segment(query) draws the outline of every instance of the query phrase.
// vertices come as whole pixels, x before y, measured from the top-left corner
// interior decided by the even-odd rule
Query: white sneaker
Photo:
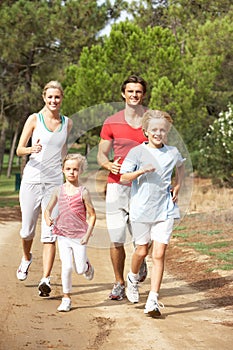
[[[91,280],[93,279],[94,275],[94,269],[93,267],[87,259],[88,268],[87,271],[83,274],[86,279]]]
[[[20,266],[18,268],[16,273],[17,277],[20,281],[24,281],[27,277],[29,268],[32,262],[32,255],[30,252],[31,256],[31,257],[29,261],[25,260],[24,257],[22,258]]]
[[[128,299],[131,303],[137,303],[139,302],[139,298],[138,283],[137,281],[131,281],[129,273],[127,276],[127,288],[126,295]]]
[[[43,278],[42,278],[38,286],[39,294],[39,296],[44,297],[50,296],[49,295],[51,291],[50,281],[50,277],[45,277]]]
[[[161,316],[161,314],[160,309],[165,307],[164,306],[162,303],[158,303],[158,301],[156,300],[150,299],[148,300],[147,300],[144,311],[144,314],[148,314],[147,315],[155,318]]]
[[[70,311],[71,307],[71,299],[69,298],[64,298],[66,297],[62,298],[62,302],[61,303],[57,309],[60,312],[66,312]]]

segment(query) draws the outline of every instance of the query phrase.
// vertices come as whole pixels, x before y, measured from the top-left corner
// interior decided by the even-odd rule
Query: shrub
[[[214,183],[219,185],[233,187],[233,117],[232,106],[231,102],[228,106],[228,110],[219,114],[219,118],[214,121],[212,125],[209,126],[207,133],[203,139],[200,143],[200,161],[198,165],[198,170],[200,175],[208,176],[211,177]]]

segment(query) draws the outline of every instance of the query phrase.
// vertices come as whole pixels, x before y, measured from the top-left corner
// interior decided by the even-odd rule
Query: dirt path
[[[228,350],[232,349],[232,328],[233,322],[232,305],[226,302],[225,307],[216,306],[203,290],[199,292],[183,281],[178,280],[173,276],[165,273],[160,294],[160,300],[166,306],[162,311],[163,316],[159,319],[152,319],[145,316],[143,311],[150,285],[150,275],[140,287],[140,302],[134,306],[125,299],[119,302],[108,300],[108,295],[112,287],[113,275],[108,249],[109,241],[105,226],[103,193],[105,185],[96,178],[92,183],[97,187],[91,189],[98,219],[95,230],[95,234],[90,243],[88,250],[89,257],[95,268],[95,278],[89,282],[82,276],[73,275],[72,310],[68,313],[58,313],[56,309],[60,302],[62,289],[60,275],[60,261],[57,253],[52,275],[52,292],[50,298],[40,298],[36,289],[42,273],[42,246],[39,240],[39,231],[36,237],[33,248],[33,260],[27,280],[23,282],[19,282],[16,277],[16,272],[21,256],[21,244],[19,236],[20,222],[18,209],[10,210],[8,214],[1,210],[0,233],[0,293],[1,297],[0,310],[0,350],[43,350],[47,349],[96,350],[136,350],[140,349],[145,350],[156,349],[165,350],[221,349]],[[129,271],[132,243],[127,244],[126,274]],[[175,252],[168,246],[168,257]],[[152,265],[148,257],[148,267]]]
[[[178,281],[169,275],[165,274],[160,295],[165,306],[162,319],[149,319],[142,313],[149,287],[149,277],[141,287],[141,299],[137,305],[132,305],[126,300],[119,302],[110,301],[107,297],[111,288],[112,278],[112,270],[107,249],[89,248],[89,256],[95,267],[95,279],[89,283],[81,276],[73,275],[73,292],[72,301],[73,309],[68,313],[58,313],[56,309],[61,297],[60,262],[57,254],[52,279],[53,290],[50,298],[39,298],[37,294],[37,284],[41,276],[41,244],[37,238],[33,248],[34,258],[28,278],[25,282],[18,282],[15,273],[21,254],[20,241],[18,235],[20,222],[11,222],[0,225],[0,258],[1,278],[0,289],[1,297],[0,312],[1,316],[0,335],[0,350],[38,349],[109,350],[119,350],[123,346],[125,350],[132,350],[141,349],[146,350],[159,348],[168,350],[193,349],[232,349],[232,328],[224,326],[224,322],[230,324],[233,320],[233,316],[229,309],[219,308],[209,304],[203,292],[198,292],[192,289],[184,282]],[[129,243],[127,247],[128,255],[126,263],[126,272],[129,267],[129,258],[133,249]]]

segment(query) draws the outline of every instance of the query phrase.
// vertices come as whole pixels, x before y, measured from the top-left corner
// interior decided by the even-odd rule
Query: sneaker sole
[[[45,283],[41,283],[43,284],[40,284],[38,288],[42,295],[50,296],[49,295],[51,291],[51,288]]]
[[[144,311],[144,313],[148,316],[152,317],[153,318],[157,318],[161,316],[161,312],[157,309],[150,311]]]
[[[119,296],[109,295],[109,299],[112,300],[119,301],[124,300],[122,299],[126,296]]]

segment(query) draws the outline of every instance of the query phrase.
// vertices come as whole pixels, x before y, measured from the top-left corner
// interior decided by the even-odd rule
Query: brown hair
[[[67,160],[78,160],[78,162],[80,174],[84,172],[87,168],[87,161],[85,157],[78,153],[69,153],[71,154],[66,154],[68,155],[64,158],[63,163],[63,169]]]
[[[46,92],[49,88],[57,89],[60,90],[62,96],[64,96],[64,93],[61,83],[57,81],[51,81],[47,83],[44,88],[42,94],[43,98],[44,96],[45,98]]]
[[[145,94],[147,89],[147,84],[145,80],[141,77],[136,75],[132,75],[128,77],[123,83],[121,87],[121,92],[124,93],[125,93],[126,85],[129,83],[138,83],[142,85],[143,89],[143,93]]]

